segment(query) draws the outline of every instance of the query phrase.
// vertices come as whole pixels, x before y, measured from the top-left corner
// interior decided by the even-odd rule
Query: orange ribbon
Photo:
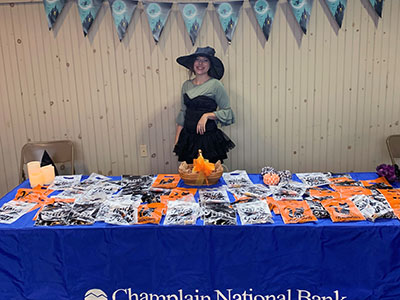
[[[199,150],[199,156],[198,158],[193,160],[193,172],[198,172],[204,176],[205,178],[206,183],[208,184],[208,182],[207,177],[211,175],[211,173],[215,170],[215,166],[212,162],[211,164],[206,158],[205,160],[202,154],[201,150]]]

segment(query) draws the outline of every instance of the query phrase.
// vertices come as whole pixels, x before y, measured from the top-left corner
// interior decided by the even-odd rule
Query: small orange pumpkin
[[[277,185],[280,181],[280,176],[278,174],[274,173],[268,173],[263,176],[263,182],[267,185]]]

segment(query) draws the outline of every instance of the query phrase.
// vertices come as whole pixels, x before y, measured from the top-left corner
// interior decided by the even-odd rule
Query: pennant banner
[[[208,2],[177,2],[189,35],[193,46],[195,44],[208,6]],[[213,2],[216,11],[221,25],[229,44],[231,43],[239,18],[243,0],[234,1],[217,2]],[[170,13],[173,2],[164,2],[142,1],[153,37],[157,44]],[[120,41],[124,38],[139,0],[108,0],[110,5],[114,22]],[[269,40],[269,36],[279,0],[249,0],[251,6],[254,12],[258,23],[267,41]],[[85,37],[87,35],[102,5],[103,0],[75,0],[77,5]],[[306,34],[310,16],[314,0],[287,0],[296,19],[299,24],[302,31]],[[66,0],[43,0],[49,30],[51,30],[65,6]],[[323,0],[340,28],[342,26],[344,15],[348,0]],[[369,0],[371,6],[380,18],[382,14],[384,0]]]
[[[181,13],[185,23],[186,28],[188,32],[193,45],[195,44],[199,31],[201,27],[208,3],[195,2],[193,3],[178,3]]]
[[[382,18],[382,14],[383,4],[384,0],[369,0],[369,1],[377,14],[378,14],[378,16]]]
[[[113,20],[117,30],[117,32],[121,42],[125,35],[133,14],[137,6],[138,1],[128,0],[109,0],[110,7],[112,11]]]
[[[347,0],[325,0],[326,3],[332,15],[335,19],[339,27],[340,28],[341,28],[344,15],[344,12],[347,4]]]
[[[292,8],[293,13],[301,28],[304,34],[306,34],[309,20],[313,3],[313,0],[288,0],[288,1]]]
[[[277,4],[279,0],[251,0],[249,1],[255,13],[258,23],[261,28],[266,39],[268,41],[271,28],[274,17],[276,10]]]
[[[51,30],[57,19],[62,10],[63,9],[65,4],[65,0],[44,0],[43,2],[47,18],[49,30]]]
[[[87,35],[92,24],[96,17],[98,12],[102,5],[102,0],[77,0],[79,14],[80,14],[81,21],[83,29],[84,35],[85,36]]]
[[[241,6],[242,8],[243,1],[233,1],[231,2],[223,2],[213,3],[218,14],[221,25],[227,39],[230,44],[239,18],[240,12]]]
[[[173,3],[161,2],[143,2],[150,27],[154,40],[158,43],[160,37],[163,29],[168,18],[172,4]]]

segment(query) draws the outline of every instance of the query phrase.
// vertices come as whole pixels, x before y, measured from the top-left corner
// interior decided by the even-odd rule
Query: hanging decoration
[[[110,7],[112,12],[113,19],[115,24],[120,41],[124,38],[125,35],[133,14],[137,6],[138,1],[128,0],[109,0]]]
[[[369,1],[377,14],[378,14],[378,15],[381,19],[382,17],[383,4],[384,0],[369,0]]]
[[[185,25],[193,46],[194,46],[200,31],[209,2],[182,2],[186,0],[181,0],[178,3]],[[218,18],[229,44],[231,43],[239,18],[243,0],[233,0],[231,1],[213,2],[214,7],[218,15]],[[157,44],[170,13],[173,3],[171,2],[158,2],[142,0],[152,34]],[[140,0],[108,0],[111,9],[114,22],[120,41],[124,38],[133,15]],[[253,10],[258,23],[267,41],[268,41],[279,0],[248,0]],[[84,36],[87,35],[102,5],[103,0],[74,0],[77,5],[83,29]],[[314,0],[286,0],[290,6],[294,16],[299,24],[302,31],[306,34],[309,21]],[[63,9],[67,0],[43,0],[49,30],[52,29]],[[339,27],[342,27],[344,15],[348,0],[323,0]],[[384,0],[369,0],[371,7],[374,9],[378,16],[382,18],[382,13]]]
[[[45,11],[47,18],[49,30],[51,30],[61,12],[64,7],[65,3],[65,0],[43,0]]]
[[[78,9],[83,29],[84,35],[85,36],[88,34],[89,30],[93,23],[96,17],[98,12],[102,5],[102,0],[76,0],[78,5]]]
[[[188,32],[193,45],[195,44],[199,31],[201,27],[208,3],[195,2],[193,3],[178,3],[178,5],[185,23],[186,28]]]
[[[301,28],[304,34],[306,34],[309,20],[313,3],[313,0],[288,0],[288,1],[292,8],[293,13]]]
[[[277,4],[279,0],[251,0],[249,1],[255,13],[257,21],[262,30],[263,33],[267,41],[268,41],[271,28],[274,17],[276,10]]]
[[[344,12],[347,4],[347,0],[325,0],[326,3],[332,15],[335,19],[337,24],[338,24],[339,28],[341,28],[344,15]]]
[[[233,35],[234,34],[239,17],[241,8],[244,1],[232,1],[230,2],[223,2],[213,3],[218,14],[221,25],[227,39],[229,43],[231,43]]]
[[[160,37],[165,25],[166,21],[168,18],[172,4],[167,2],[150,2],[144,1],[143,3],[148,19],[148,20],[153,37],[156,43],[158,43]]]

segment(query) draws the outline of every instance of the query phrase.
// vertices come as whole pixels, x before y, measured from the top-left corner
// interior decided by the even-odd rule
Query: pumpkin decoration
[[[280,181],[280,176],[278,174],[274,173],[265,173],[267,174],[263,175],[263,182],[267,185],[278,185],[278,184]]]
[[[289,170],[279,171],[269,166],[265,166],[267,167],[263,167],[260,173],[261,177],[263,178],[263,182],[267,185],[275,185],[279,184],[283,185],[289,182],[292,178],[292,174]],[[269,175],[265,177],[264,178],[265,175]]]

